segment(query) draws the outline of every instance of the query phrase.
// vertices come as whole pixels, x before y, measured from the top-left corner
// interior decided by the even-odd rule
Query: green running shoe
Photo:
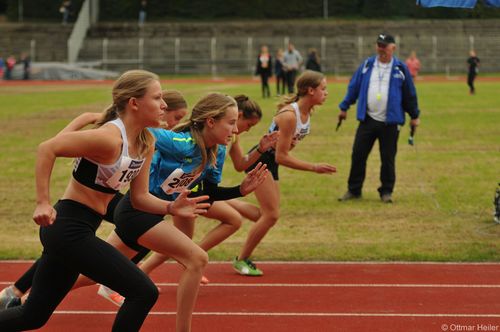
[[[261,276],[263,275],[263,271],[257,268],[256,266],[250,259],[238,260],[238,257],[235,257],[232,264],[235,271],[242,275],[249,276]]]

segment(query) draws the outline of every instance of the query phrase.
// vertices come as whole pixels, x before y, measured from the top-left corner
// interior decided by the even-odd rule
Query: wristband
[[[257,147],[256,150],[258,153],[262,154],[266,151],[262,152],[264,151],[260,151],[259,147]]]

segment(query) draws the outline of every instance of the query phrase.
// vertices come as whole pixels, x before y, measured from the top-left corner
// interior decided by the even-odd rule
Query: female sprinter
[[[203,198],[187,199],[187,191],[183,192],[175,202],[168,203],[149,194],[147,188],[149,169],[154,148],[153,139],[145,127],[158,126],[166,105],[162,99],[161,87],[157,76],[145,71],[135,70],[124,73],[113,85],[113,104],[107,109],[105,117],[97,129],[59,135],[40,144],[37,154],[36,171],[37,205],[32,219],[41,226],[40,236],[44,249],[34,276],[31,294],[23,305],[0,312],[0,331],[19,331],[39,328],[45,324],[57,306],[70,290],[80,273],[84,274],[96,281],[120,291],[126,298],[116,317],[112,331],[138,331],[158,296],[158,291],[152,281],[129,260],[95,234],[109,203],[118,190],[130,183],[130,199],[136,207],[157,214],[167,213],[192,217],[194,213],[203,213],[206,205],[196,203]],[[49,183],[56,157],[77,157],[73,175],[62,198],[53,208],[50,204]],[[190,251],[202,250],[180,232],[170,231],[168,239]]]
[[[267,178],[254,192],[261,208],[261,216],[252,226],[245,242],[239,254],[233,261],[233,268],[240,274],[250,276],[260,276],[264,274],[250,259],[251,254],[270,229],[275,225],[279,218],[280,211],[280,197],[278,169],[280,165],[295,169],[323,174],[330,174],[336,171],[335,167],[326,163],[314,163],[296,158],[290,152],[310,131],[310,117],[314,107],[323,104],[328,94],[326,80],[322,73],[311,71],[306,71],[297,79],[297,93],[293,96],[284,98],[278,106],[278,112],[274,117],[269,132],[280,131],[275,149],[271,149],[265,152],[258,161],[266,164],[272,176]]]
[[[183,192],[197,181],[206,180],[216,185],[205,187],[202,191],[210,196],[210,200],[223,200],[243,196],[253,191],[265,180],[267,173],[265,165],[260,164],[246,176],[240,186],[229,188],[220,188],[216,184],[220,182],[221,175],[215,162],[222,162],[220,156],[225,154],[224,148],[231,140],[233,134],[237,133],[236,125],[238,114],[236,104],[233,98],[217,93],[213,93],[206,96],[195,105],[189,119],[176,126],[172,132],[162,129],[151,129],[157,140],[155,154],[151,164],[150,179],[150,190],[153,195],[166,200],[173,200],[178,194]],[[174,245],[166,235],[161,242],[151,241],[151,237],[163,230],[167,231],[179,230],[172,225],[163,221],[164,214],[153,214],[145,212],[132,205],[131,196],[128,192],[117,206],[115,213],[116,230],[106,240],[128,257],[132,257],[145,247],[166,256],[174,258],[185,267],[180,280],[177,295],[177,312],[176,323],[177,331],[190,331],[192,314],[198,291],[203,269],[208,259],[206,252],[198,247],[196,251],[184,246]],[[82,284],[88,284],[83,277]],[[178,216],[191,220],[184,215]],[[121,293],[119,289],[111,288]],[[186,240],[192,241],[185,235]]]
[[[274,132],[264,135],[261,139],[258,146],[245,156],[239,142],[239,135],[244,132],[248,131],[259,122],[262,117],[261,107],[247,96],[243,95],[234,96],[238,106],[238,118],[236,123],[238,131],[234,138],[229,150],[229,154],[237,171],[243,171],[252,165],[257,162],[263,152],[273,147],[276,143],[278,132]],[[199,246],[206,251],[208,251],[226,239],[238,230],[241,227],[243,216],[254,222],[258,220],[260,216],[260,211],[258,207],[249,203],[233,199],[225,201],[214,201],[204,217],[221,221],[222,222],[209,232],[200,242]],[[140,267],[144,272],[148,274],[170,257],[157,253],[153,253]],[[185,218],[173,217],[174,223],[180,230],[191,238],[193,237],[195,219],[187,220]],[[218,172],[222,174],[222,167],[224,162],[225,154],[223,154],[217,164]],[[214,185],[208,180],[204,180],[201,185],[203,187]],[[204,276],[202,276],[201,284],[206,284],[210,281]]]
[[[23,303],[26,295],[22,296],[31,288],[33,277],[38,263],[38,259],[14,284],[3,289],[0,293],[0,310],[10,307],[16,306],[21,304],[21,297],[23,297]],[[186,100],[181,93],[175,90],[162,90],[162,98],[167,105],[161,120],[161,126],[167,129],[176,126],[179,122],[188,112]],[[57,134],[60,135],[68,132],[77,131],[88,125],[97,123],[103,114],[97,113],[86,112],[77,117]],[[109,204],[105,215],[102,219],[114,224],[114,210],[119,201],[124,196],[118,191]],[[99,294],[116,304],[120,305],[125,301],[123,297],[111,291],[106,286],[101,286]],[[143,250],[131,260],[137,264],[150,250]]]

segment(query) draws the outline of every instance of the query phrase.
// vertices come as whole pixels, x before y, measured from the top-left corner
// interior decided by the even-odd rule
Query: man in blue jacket
[[[394,188],[396,176],[395,171],[395,158],[400,127],[405,123],[405,111],[411,117],[410,126],[419,126],[419,112],[415,87],[407,67],[402,61],[393,56],[396,47],[394,37],[387,34],[380,34],[377,39],[376,46],[377,55],[366,59],[351,78],[345,98],[339,105],[340,111],[338,117],[340,122],[346,119],[349,106],[357,102],[357,118],[360,123],[357,130],[352,151],[351,167],[348,182],[348,191],[338,200],[343,201],[361,198],[363,182],[365,178],[367,158],[376,140],[379,140],[380,158],[382,163],[380,174],[381,185],[378,189],[381,200],[386,203],[392,203],[392,193]]]

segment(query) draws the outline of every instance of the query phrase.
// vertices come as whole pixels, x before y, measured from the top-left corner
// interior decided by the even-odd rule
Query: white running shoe
[[[17,297],[13,289],[13,286],[9,286],[0,291],[0,310],[6,309],[8,304],[12,299],[17,298]]]
[[[103,285],[100,285],[97,294],[103,297],[119,307],[121,307],[124,302],[125,298],[118,293],[107,287]]]

